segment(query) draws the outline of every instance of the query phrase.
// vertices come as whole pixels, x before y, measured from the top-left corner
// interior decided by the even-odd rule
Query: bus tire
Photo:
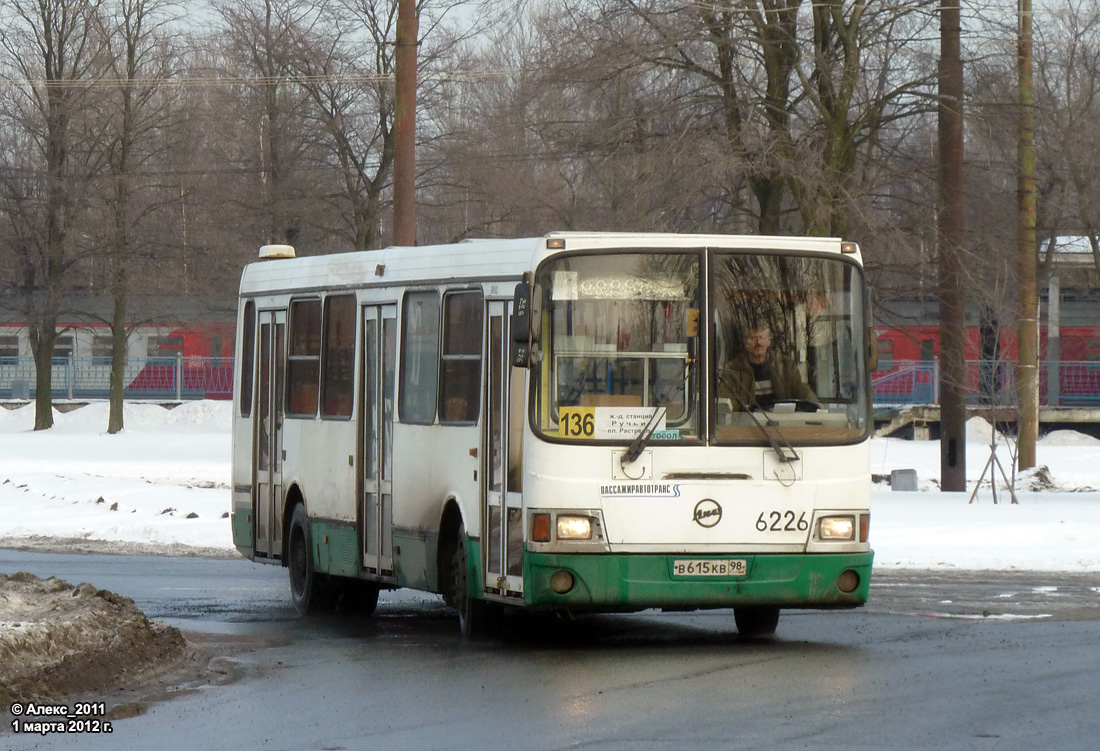
[[[766,637],[774,635],[777,629],[780,612],[779,607],[761,606],[734,607],[734,618],[739,635],[746,638],[755,638]]]
[[[348,579],[339,581],[336,603],[336,611],[343,615],[354,616],[366,618],[372,615],[376,611],[379,595],[380,587],[376,582],[356,579]]]
[[[303,503],[297,503],[293,510],[289,527],[287,545],[287,561],[292,601],[297,612],[302,615],[314,614],[322,609],[323,576],[314,570],[312,562],[312,544],[308,516]]]
[[[468,569],[467,538],[464,526],[460,524],[457,530],[453,559],[452,572],[453,581],[450,598],[458,613],[460,629],[463,638],[470,640],[479,640],[493,636],[497,623],[495,604],[470,596]]]

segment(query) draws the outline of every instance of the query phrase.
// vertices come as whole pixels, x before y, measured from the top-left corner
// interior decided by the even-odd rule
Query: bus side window
[[[255,327],[256,323],[255,306],[252,301],[248,301],[245,306],[242,324],[242,343],[240,373],[240,398],[239,409],[242,417],[250,417],[252,408],[253,370],[255,340]]]
[[[290,311],[289,350],[287,360],[287,416],[310,417],[317,415],[319,366],[321,343],[321,301],[317,299],[292,301]]]
[[[447,292],[444,297],[443,332],[443,343],[440,367],[440,422],[472,423],[477,421],[480,408],[479,404],[484,303],[482,293],[478,291]]]
[[[354,358],[356,306],[354,295],[327,296],[324,305],[324,324],[322,367],[322,416],[337,417],[351,417],[353,404]]]
[[[399,411],[400,422],[418,424],[431,424],[435,422],[439,357],[439,338],[440,306],[439,295],[436,290],[409,292],[405,296],[402,314],[402,324]]]

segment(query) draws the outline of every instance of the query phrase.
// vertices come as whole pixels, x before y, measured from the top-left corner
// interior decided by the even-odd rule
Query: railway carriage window
[[[469,423],[478,421],[479,408],[483,315],[483,297],[480,291],[446,293],[444,297],[443,344],[440,368],[440,387],[439,410],[441,422],[460,422]]]
[[[182,352],[183,344],[183,340],[181,336],[150,336],[147,343],[147,354],[149,358],[159,359],[168,358],[175,358],[177,352]]]
[[[17,360],[19,356],[19,339],[17,335],[5,335],[0,337],[0,364],[14,364]]]
[[[95,364],[108,364],[111,362],[113,349],[113,335],[97,335],[93,337],[92,346],[92,356]]]
[[[325,299],[323,355],[322,416],[350,417],[352,413],[353,397],[355,329],[356,303],[353,295],[329,296]]]
[[[1091,363],[1100,363],[1100,340],[1090,340],[1086,347],[1086,360]]]
[[[920,342],[920,360],[926,362],[932,361],[935,357],[935,342],[931,339],[922,339]]]
[[[440,304],[438,291],[433,290],[422,292],[411,292],[406,294],[402,313],[402,330],[399,414],[401,422],[419,424],[430,424],[435,421],[439,357],[439,344]]]
[[[293,301],[290,308],[289,337],[289,348],[287,362],[287,416],[311,417],[317,414],[320,351],[321,347],[321,301],[315,299]]]
[[[57,359],[65,359],[73,355],[74,351],[74,339],[72,335],[60,335],[55,338],[52,358]]]
[[[243,417],[251,416],[253,380],[254,375],[253,370],[255,339],[255,307],[253,302],[249,301],[246,305],[243,317],[243,323],[240,383],[240,412]]]
[[[894,359],[894,340],[881,338],[877,340],[878,363],[878,369],[883,370],[893,367]]]

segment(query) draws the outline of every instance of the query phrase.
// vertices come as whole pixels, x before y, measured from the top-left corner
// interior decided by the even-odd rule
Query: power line
[[[103,77],[83,79],[66,79],[62,80],[41,78],[15,80],[10,78],[0,80],[0,88],[20,88],[28,86],[50,88],[64,88],[81,89],[170,86],[189,88],[209,88],[243,86],[269,86],[283,84],[314,85],[319,84],[354,84],[392,82],[395,78],[392,73],[376,74],[360,73],[356,74],[332,74],[318,75],[290,74],[274,76],[193,76],[146,78],[133,78]],[[427,72],[422,79],[440,82],[476,82],[526,73],[539,72],[542,68],[462,70]]]

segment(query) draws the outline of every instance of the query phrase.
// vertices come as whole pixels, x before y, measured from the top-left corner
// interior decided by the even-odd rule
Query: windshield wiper
[[[632,463],[638,459],[644,449],[659,423],[659,418],[666,408],[658,406],[649,420],[638,435],[634,439],[620,458],[620,466],[623,467],[627,464]]]
[[[770,446],[775,452],[781,462],[788,463],[800,460],[799,456],[795,450],[778,430],[778,424],[763,408],[759,408],[767,420],[767,427],[759,421],[749,406],[734,393],[731,394],[741,408],[750,418],[764,436]],[[769,431],[768,427],[777,428],[776,432],[778,438]]]

